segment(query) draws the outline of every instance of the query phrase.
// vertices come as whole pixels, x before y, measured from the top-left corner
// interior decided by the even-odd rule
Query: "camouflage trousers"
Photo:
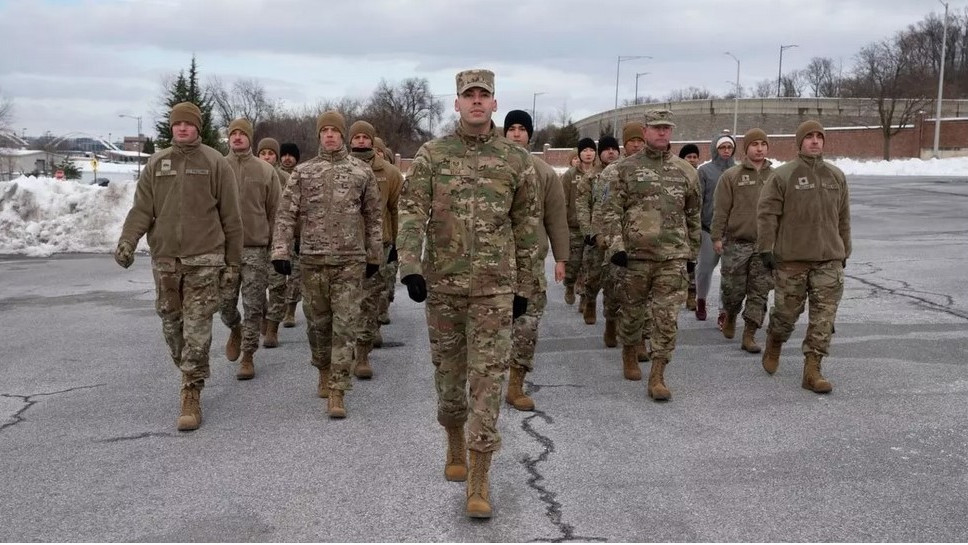
[[[604,249],[597,246],[586,246],[584,250],[583,259],[584,285],[584,293],[586,301],[595,302],[599,292],[602,288],[603,275],[606,268],[604,253]]]
[[[572,286],[576,286],[575,291],[580,294],[584,293],[584,289],[583,282],[578,281],[582,269],[584,248],[585,250],[584,238],[578,228],[569,228],[569,259],[566,264],[564,283],[565,287]]]
[[[604,317],[608,320],[614,320],[618,319],[621,302],[625,268],[609,263],[603,264],[602,282]]]
[[[435,384],[438,396],[438,422],[445,427],[467,424],[468,448],[482,452],[495,451],[500,448],[501,439],[497,426],[504,376],[511,356],[512,308],[513,294],[473,297],[435,293],[431,291],[426,302],[426,317],[428,326],[432,361],[435,368]]]
[[[773,288],[773,278],[770,270],[765,267],[755,251],[755,242],[727,241],[724,245],[721,266],[721,296],[722,308],[730,315],[738,315],[742,307],[744,321],[755,323],[758,328],[762,327],[767,306],[769,293]],[[743,309],[743,302],[745,297],[746,303]]]
[[[823,357],[827,356],[837,311],[844,290],[844,273],[841,261],[827,261],[825,262],[788,262],[779,264],[773,275],[775,284],[774,305],[771,311],[768,332],[784,343],[790,338],[797,320],[804,310],[805,302],[809,300],[809,317],[806,335],[802,345],[803,354],[815,354]]]
[[[512,345],[511,366],[523,369],[528,372],[532,372],[538,332],[539,323],[547,304],[547,296],[544,290],[534,291],[530,299],[526,313],[513,321],[512,332]]]
[[[270,321],[279,322],[283,320],[286,308],[286,294],[288,277],[277,273],[270,263],[268,266],[268,294],[265,318]]]
[[[254,353],[259,345],[260,329],[265,310],[269,263],[267,247],[244,247],[242,252],[241,277],[239,292],[228,294],[222,294],[220,305],[221,322],[229,328],[242,324],[242,338],[241,347],[244,352]],[[238,305],[241,292],[243,315],[239,314]]]
[[[184,384],[193,384],[200,388],[204,386],[204,380],[210,376],[209,355],[212,338],[212,322],[219,303],[219,285],[222,266],[207,266],[185,265],[179,260],[171,258],[152,259],[152,269],[156,290],[156,312],[162,320],[162,331],[173,361],[182,373]]]
[[[302,288],[301,275],[300,259],[297,254],[293,253],[291,259],[292,274],[287,277],[286,293],[285,298],[287,304],[298,303],[301,299],[301,286]]]
[[[389,256],[390,245],[385,243],[384,248],[384,257],[385,263],[381,268],[379,273],[385,284],[381,292],[379,314],[379,321],[384,322],[389,320],[388,310],[390,303],[394,298],[395,284],[399,265],[399,261],[390,262],[386,262]]]
[[[382,297],[386,288],[386,283],[379,271],[370,278],[363,278],[361,282],[361,290],[359,304],[360,308],[359,327],[357,342],[372,344],[380,325],[378,321]]]
[[[622,345],[635,345],[642,341],[643,336],[649,337],[645,329],[647,311],[651,309],[652,319],[651,341],[653,358],[662,358],[670,360],[676,344],[678,314],[685,301],[688,282],[686,270],[685,260],[652,261],[630,260],[628,268],[624,275],[624,288],[625,296],[620,305],[617,338]]]
[[[344,390],[351,389],[350,371],[355,358],[355,348],[359,330],[361,285],[365,271],[365,263],[346,263],[338,266],[309,264],[303,262],[302,267],[302,278],[303,309],[307,322],[307,332],[312,358],[311,364],[320,369],[330,368],[329,389]]]

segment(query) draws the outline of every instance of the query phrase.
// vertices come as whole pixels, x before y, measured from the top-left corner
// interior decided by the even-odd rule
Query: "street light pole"
[[[618,97],[619,83],[620,67],[622,62],[630,60],[643,59],[652,59],[651,56],[640,55],[636,56],[619,55],[617,58],[616,71],[615,96],[614,109],[614,115],[612,131],[614,136],[618,137],[617,129],[618,121],[618,115],[617,111],[618,107]]]
[[[119,114],[119,117],[126,118],[131,118],[137,120],[137,135],[138,149],[136,150],[138,154],[137,157],[137,175],[140,179],[140,162],[142,150],[141,151],[142,143],[141,135],[142,133],[142,116],[135,116],[127,114]]]
[[[642,76],[650,74],[650,72],[643,72],[641,73],[636,73],[635,93],[634,98],[634,104],[638,106],[638,90],[639,78]]]
[[[933,157],[936,159],[940,157],[939,148],[942,101],[946,50],[948,9],[948,2],[938,1],[945,6],[945,12],[943,26],[943,35],[940,64],[938,88],[938,95],[936,109],[933,151]]]
[[[540,95],[546,94],[546,92],[534,92],[533,95],[533,102],[531,115],[532,119],[532,123],[536,125],[537,122],[536,113],[536,97]],[[537,128],[535,125],[535,130]]]
[[[792,44],[788,45],[780,45],[779,62],[778,74],[777,93],[778,99],[781,95],[782,64],[783,50],[799,46],[796,44]]]
[[[726,51],[725,54],[733,58],[736,62],[737,67],[734,97],[734,107],[733,134],[734,138],[737,133],[738,119],[738,101],[740,90],[739,82],[740,74],[740,60],[730,52]]]

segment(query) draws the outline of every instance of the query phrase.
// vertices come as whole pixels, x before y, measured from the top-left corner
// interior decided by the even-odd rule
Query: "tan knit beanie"
[[[190,102],[182,102],[173,107],[170,114],[170,127],[179,122],[187,122],[195,126],[200,132],[203,128],[202,121],[202,114],[198,106]]]
[[[368,136],[375,145],[375,128],[369,123],[362,120],[358,120],[351,125],[349,134],[349,138],[351,139],[358,134],[364,134]]]
[[[236,130],[241,130],[247,137],[251,146],[251,142],[253,137],[253,128],[251,124],[247,119],[241,118],[237,118],[230,123],[227,130],[227,135],[231,136],[232,133]]]
[[[644,141],[644,129],[642,124],[638,122],[628,122],[623,128],[623,145],[635,138],[638,138]]]
[[[796,141],[797,149],[800,150],[802,143],[806,136],[808,134],[812,132],[819,132],[825,137],[824,127],[816,120],[807,120],[799,125],[796,131]]]
[[[762,129],[758,128],[753,128],[746,132],[743,137],[744,155],[749,147],[754,141],[761,140],[769,144],[768,138],[766,133]]]
[[[345,120],[342,114],[334,110],[329,110],[319,115],[316,125],[317,133],[316,131],[317,136],[322,129],[327,126],[334,127],[345,139],[346,135],[346,131]]]
[[[260,140],[257,147],[256,154],[260,152],[265,149],[269,149],[275,153],[277,158],[280,158],[280,146],[277,140],[273,138],[266,137]]]

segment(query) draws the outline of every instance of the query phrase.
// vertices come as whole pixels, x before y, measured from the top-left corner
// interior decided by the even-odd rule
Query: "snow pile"
[[[945,176],[968,177],[968,157],[958,157],[943,159],[898,159],[890,161],[862,161],[851,159],[836,159],[831,161],[848,175],[895,176]]]
[[[48,256],[54,253],[69,252],[111,252],[115,248],[125,216],[132,203],[136,183],[110,184],[107,188],[42,177],[22,177],[0,184],[0,253],[12,253],[33,256]],[[143,239],[138,247],[148,249]]]

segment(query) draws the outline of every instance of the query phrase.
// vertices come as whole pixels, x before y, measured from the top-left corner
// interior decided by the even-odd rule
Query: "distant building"
[[[123,140],[123,150],[134,152],[141,152],[147,139],[147,138],[144,134],[137,136],[125,136]]]
[[[55,165],[66,158],[65,154],[57,152],[48,152],[41,150],[28,150],[22,149],[0,148],[0,181],[7,181],[22,175],[28,175],[34,172],[44,175],[54,175]]]

